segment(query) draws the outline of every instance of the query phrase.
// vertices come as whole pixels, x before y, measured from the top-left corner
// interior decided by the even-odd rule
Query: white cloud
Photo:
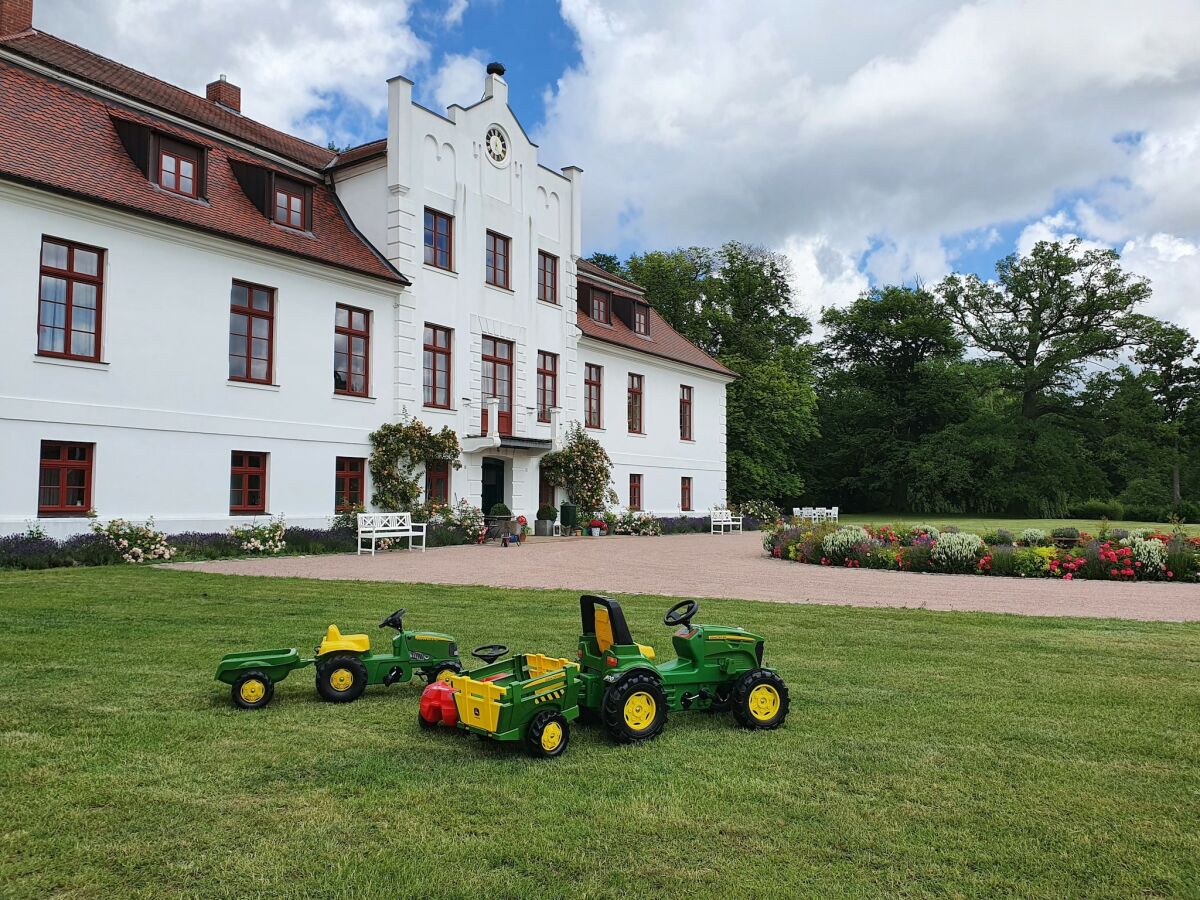
[[[1130,240],[1120,247],[1124,267],[1150,278],[1153,295],[1144,312],[1171,321],[1188,328],[1200,337],[1200,305],[1197,301],[1197,292],[1200,285],[1200,244],[1169,234],[1159,233],[1151,236]]]
[[[1042,216],[1045,211],[1096,194],[1097,206],[1076,208],[1073,229],[1091,239],[1128,240],[1159,232],[1200,238],[1200,5],[1191,0],[982,0],[972,3],[944,0],[872,5],[869,17],[856,5],[823,0],[759,0],[750,16],[743,5],[714,0],[648,4],[638,0],[561,0],[564,17],[577,34],[582,61],[563,75],[547,101],[547,121],[537,136],[546,162],[583,166],[586,234],[590,246],[617,246],[623,238],[620,215],[633,204],[641,211],[638,226],[654,246],[741,239],[787,249],[816,297],[841,292],[845,271],[827,278],[796,249],[814,245],[855,260],[871,245],[864,269],[877,279],[933,281],[950,267],[945,242],[963,234],[993,235],[996,226]],[[1100,229],[1111,215],[1118,224]]]
[[[448,27],[452,27],[460,24],[469,4],[467,0],[448,0],[447,7],[442,17],[443,24]]]
[[[443,109],[453,104],[468,106],[478,101],[482,95],[485,78],[485,64],[476,56],[452,54],[446,56],[442,64],[430,81],[426,93],[431,97],[438,110]]]
[[[386,104],[386,78],[412,71],[429,57],[429,47],[409,28],[410,0],[258,0],[252,4],[237,0],[111,0],[101,12],[91,0],[36,0],[34,25],[197,93],[222,72],[241,87],[243,110],[248,116],[322,143],[329,138],[345,143],[352,135],[337,126],[338,118],[382,113]],[[334,133],[307,120],[315,111],[334,123]],[[350,108],[335,107],[334,93],[353,98]]]

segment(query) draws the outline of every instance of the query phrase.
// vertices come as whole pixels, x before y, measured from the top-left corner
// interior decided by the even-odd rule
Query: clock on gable
[[[507,160],[508,152],[508,140],[503,130],[498,125],[493,125],[488,130],[485,137],[485,145],[487,153],[492,162],[498,165],[502,164]]]

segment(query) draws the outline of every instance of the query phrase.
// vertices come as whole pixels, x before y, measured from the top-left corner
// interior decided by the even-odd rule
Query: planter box
[[[543,520],[539,519],[535,520],[534,531],[535,535],[544,537],[553,535],[554,527],[554,522],[550,520]]]

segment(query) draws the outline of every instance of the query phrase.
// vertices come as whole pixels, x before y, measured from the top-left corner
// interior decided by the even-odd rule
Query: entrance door
[[[504,460],[485,457],[482,461],[482,479],[481,506],[484,514],[488,515],[494,505],[505,502],[504,481]]]
[[[513,343],[486,336],[482,338],[482,387],[483,407],[481,417],[482,434],[488,434],[489,426],[487,399],[493,397],[499,398],[498,430],[501,435],[512,435],[513,350]]]

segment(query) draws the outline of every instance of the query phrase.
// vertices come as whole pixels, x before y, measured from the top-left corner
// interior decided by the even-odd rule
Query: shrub
[[[623,535],[654,536],[663,534],[662,521],[648,512],[627,511],[616,519],[613,529],[614,534]]]
[[[501,502],[493,505],[490,509],[488,515],[492,517],[511,517],[512,514],[507,505]]]
[[[762,522],[774,522],[781,519],[781,511],[777,505],[768,500],[751,500],[740,503],[734,511],[746,518],[758,520]]]
[[[1101,519],[1120,520],[1125,518],[1124,506],[1117,500],[1102,500],[1092,499],[1071,508],[1071,515],[1076,518],[1087,519]]]
[[[871,546],[871,538],[868,532],[860,526],[848,525],[840,528],[824,537],[821,545],[824,556],[833,564],[842,564],[856,547]]]
[[[1139,540],[1144,540],[1148,535],[1150,533],[1148,529],[1141,528],[1137,529],[1130,529],[1127,533],[1126,538],[1129,543]]]
[[[924,524],[917,524],[910,527],[910,534],[916,537],[924,536],[936,540],[939,535],[939,529],[933,526]]]
[[[961,533],[961,528],[956,525],[947,525],[942,529],[942,533],[956,534]]]
[[[1076,540],[1080,537],[1080,533],[1078,529],[1070,526],[1054,528],[1051,533],[1052,538],[1059,539],[1067,539]]]
[[[105,539],[114,552],[126,563],[136,564],[148,561],[171,559],[175,552],[175,548],[168,546],[165,534],[154,530],[153,517],[143,524],[137,524],[118,518],[102,524],[97,519],[88,524],[91,531]]]
[[[1011,576],[1016,574],[1015,559],[1015,550],[1011,543],[1005,543],[991,547],[989,552],[991,557],[989,568],[990,574],[998,576]]]
[[[1013,564],[1015,574],[1024,577],[1040,577],[1049,573],[1049,562],[1055,552],[1053,548],[1029,546],[1016,548],[1013,552]]]
[[[964,573],[976,572],[977,563],[985,548],[984,542],[978,535],[967,533],[951,533],[943,532],[931,551],[931,561],[940,571]]]
[[[1019,541],[1023,544],[1029,547],[1034,547],[1041,546],[1046,540],[1046,535],[1045,531],[1035,528],[1028,528],[1021,531],[1019,537]]]
[[[542,504],[537,511],[536,519],[540,521],[547,521],[554,522],[557,518],[557,510],[551,504]]]
[[[354,531],[357,535],[358,522],[357,515],[366,511],[362,505],[357,505],[352,508],[339,513],[330,520],[330,529],[337,531]]]
[[[1131,480],[1118,499],[1123,505],[1126,519],[1148,521],[1164,521],[1172,505],[1170,493],[1164,479],[1148,477],[1139,477]]]
[[[1141,574],[1147,577],[1159,578],[1164,576],[1167,570],[1167,561],[1168,553],[1167,548],[1161,541],[1152,539],[1148,540],[1137,538],[1131,539],[1130,546],[1135,567],[1142,570]]]
[[[601,444],[585,432],[582,425],[576,421],[569,426],[563,448],[546,454],[540,460],[540,471],[550,484],[564,488],[572,502],[578,506],[585,517],[603,508],[606,502],[616,503],[615,494],[610,485],[612,461]]]
[[[280,552],[287,546],[284,537],[287,528],[282,514],[277,518],[273,518],[264,523],[252,523],[248,525],[232,525],[229,530],[232,537],[239,543],[241,550],[252,553],[275,554]]]

